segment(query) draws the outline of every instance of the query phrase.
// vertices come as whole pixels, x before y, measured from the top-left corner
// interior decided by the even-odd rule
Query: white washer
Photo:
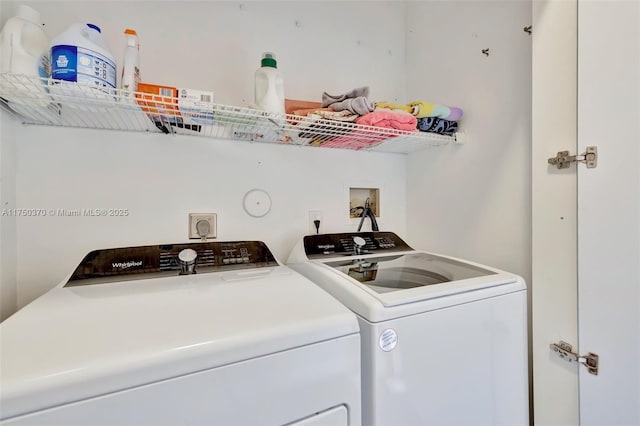
[[[359,330],[357,320],[351,312],[304,277],[277,262],[267,247],[259,241],[210,242],[100,250],[89,253],[68,279],[0,324],[0,422],[4,425],[314,425],[361,425]]]
[[[363,232],[306,236],[292,251],[287,264],[308,277],[358,315],[362,342],[362,359],[363,425],[528,425],[527,308],[526,287],[522,278],[496,269],[466,261],[414,250],[392,232]]]

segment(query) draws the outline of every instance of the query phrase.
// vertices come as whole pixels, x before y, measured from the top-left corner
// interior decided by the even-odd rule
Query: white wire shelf
[[[178,108],[183,106],[176,97],[93,87],[80,84],[0,72],[0,104],[26,124],[127,131],[180,134],[210,138],[319,147],[399,153],[409,153],[432,147],[461,141],[464,134],[460,133],[450,136],[424,132],[414,132],[371,126],[307,116],[268,113],[260,110],[211,103],[201,104],[196,108]]]

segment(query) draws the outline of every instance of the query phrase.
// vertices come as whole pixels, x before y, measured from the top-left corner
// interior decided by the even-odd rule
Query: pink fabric
[[[332,139],[325,141],[320,144],[321,147],[341,148],[358,150],[375,146],[395,136],[377,134],[367,131],[356,129],[346,134],[332,138]]]
[[[417,120],[415,116],[407,114],[390,111],[386,111],[381,109],[361,116],[355,120],[357,124],[367,125],[409,131],[417,131]]]

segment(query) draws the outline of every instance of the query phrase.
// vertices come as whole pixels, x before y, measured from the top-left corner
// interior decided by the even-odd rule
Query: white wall
[[[379,225],[403,235],[405,231],[406,156],[394,154],[357,153],[352,151],[254,144],[184,137],[22,126],[17,130],[16,155],[16,204],[21,208],[69,209],[96,208],[126,208],[131,212],[127,218],[55,217],[17,219],[17,258],[18,304],[19,308],[61,281],[90,249],[186,241],[188,212],[218,212],[218,236],[219,240],[263,239],[282,262],[287,259],[290,249],[308,229],[308,209],[323,210],[323,232],[355,230],[358,221],[348,219],[348,186],[371,186],[380,188],[383,215]],[[323,91],[336,94],[369,84],[371,99],[397,100],[404,93],[404,5],[400,3],[317,2],[25,2],[42,12],[49,35],[55,35],[77,20],[101,25],[105,39],[119,58],[124,48],[124,28],[136,28],[141,39],[142,75],[144,81],[213,90],[219,103],[245,106],[252,102],[253,74],[265,49],[276,52],[285,77],[285,94],[292,99],[320,100]],[[268,216],[258,219],[248,216],[241,207],[244,193],[256,187],[269,191],[274,204]],[[3,17],[10,16],[15,3],[2,1]]]
[[[422,100],[462,108],[465,113],[459,125],[468,134],[469,143],[420,152],[407,158],[407,226],[409,241],[413,246],[494,266],[520,275],[527,281],[529,296],[532,289],[531,270],[531,37],[523,28],[532,24],[531,1],[501,1],[409,2],[407,10],[407,101]],[[481,52],[489,48],[489,56]],[[529,317],[532,311],[529,297]],[[528,373],[532,376],[531,362]]]
[[[0,321],[13,313],[17,307],[16,258],[16,218],[9,213],[16,205],[16,154],[15,150],[16,124],[14,119],[5,111],[0,111],[0,210],[5,213],[0,214]]]
[[[252,1],[90,1],[24,1],[2,0],[2,20],[10,17],[16,4],[27,4],[41,12],[48,35],[53,38],[75,22],[91,22],[101,27],[103,36],[120,65],[125,46],[124,28],[136,29],[140,39],[141,77],[146,82],[198,89],[214,90],[217,103],[246,106],[253,101],[254,72],[259,67],[262,51],[274,51],[285,80],[285,97],[292,99],[321,100],[322,91],[339,94],[359,86],[370,85],[372,99],[395,99],[403,96],[405,82],[403,72],[405,60],[404,41],[404,6],[402,2]]]
[[[531,3],[524,1],[451,2],[410,2],[407,11],[407,101],[420,100],[461,107],[465,112],[460,126],[469,136],[468,144],[428,150],[408,157],[407,224],[412,242],[423,248],[485,263],[519,274],[530,282],[531,230],[530,172],[531,134],[531,36],[522,30],[531,23]],[[490,48],[489,57],[481,53],[484,48]]]
[[[326,231],[342,231],[358,226],[342,218],[347,186],[381,186],[383,229],[394,230],[418,247],[468,258],[507,269],[529,277],[530,214],[528,157],[530,124],[530,38],[521,28],[530,24],[530,3],[523,2],[125,2],[24,2],[42,11],[49,35],[56,35],[74,21],[87,21],[102,26],[104,36],[118,58],[122,57],[124,28],[135,28],[140,34],[143,81],[214,90],[217,102],[245,106],[252,102],[253,78],[262,50],[276,51],[284,75],[287,98],[319,100],[323,91],[337,94],[365,84],[371,86],[371,99],[401,102],[422,99],[462,106],[467,112],[461,126],[472,136],[468,145],[435,148],[410,156],[274,146],[167,136],[30,127],[20,128],[17,144],[17,203],[21,207],[82,208],[99,203],[98,207],[125,207],[133,212],[127,219],[53,218],[18,221],[18,297],[20,307],[62,279],[86,251],[107,245],[140,244],[184,240],[187,212],[212,210],[219,213],[220,239],[263,238],[283,261],[300,234],[307,231],[307,210],[323,209]],[[240,204],[244,192],[258,185],[270,191],[275,205],[269,217],[258,220],[245,216]],[[2,18],[10,17],[17,2],[2,0]],[[488,58],[479,51],[487,46],[492,50]]]
[[[23,305],[60,281],[74,268],[88,251],[98,248],[178,242],[186,241],[188,212],[216,212],[218,216],[218,240],[264,240],[279,260],[285,261],[292,247],[308,230],[308,211],[315,208],[323,211],[323,232],[356,230],[357,222],[348,218],[348,187],[366,184],[381,188],[382,205],[386,206],[380,225],[403,234],[405,230],[405,157],[401,155],[362,153],[331,149],[308,148],[214,140],[184,136],[151,135],[35,127],[23,128],[17,151],[17,203],[25,208],[68,209],[99,208],[127,208],[131,214],[127,217],[64,217],[18,218],[18,302]],[[242,202],[245,192],[258,187],[269,192],[273,203],[270,213],[262,218],[252,218],[243,211]],[[384,175],[377,172],[382,169],[387,170]]]

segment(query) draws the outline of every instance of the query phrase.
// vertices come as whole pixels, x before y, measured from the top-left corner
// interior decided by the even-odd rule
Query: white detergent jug
[[[51,41],[51,59],[52,71],[51,76],[54,80],[51,86],[52,93],[56,98],[65,96],[104,100],[112,97],[116,86],[116,61],[102,37],[100,28],[93,24],[74,23],[66,30]],[[74,106],[74,99],[67,98],[68,106]]]
[[[9,73],[46,78],[50,75],[49,46],[50,40],[43,28],[39,12],[25,5],[20,5],[17,10],[17,15],[8,19],[0,34],[0,43],[2,50],[2,61],[0,61],[0,69],[2,73]]]
[[[255,73],[255,103],[258,108],[269,112],[281,114],[285,114],[284,88],[283,77],[282,73],[277,69],[277,63],[275,54],[268,52],[264,52],[261,62],[261,67]]]
[[[49,48],[50,40],[43,28],[39,12],[28,6],[20,5],[17,9],[17,15],[8,19],[0,34],[1,57],[0,64],[0,72],[4,73],[3,96],[9,101],[9,105],[12,109],[25,117],[36,119],[40,118],[47,119],[48,111],[38,112],[49,105],[51,100],[47,92],[47,82],[50,72]]]

